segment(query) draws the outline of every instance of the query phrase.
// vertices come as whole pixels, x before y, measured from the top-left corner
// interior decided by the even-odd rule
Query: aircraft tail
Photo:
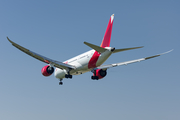
[[[111,36],[113,23],[114,18],[114,14],[112,14],[109,21],[105,34],[100,47],[104,47],[103,48],[111,46],[110,45]]]

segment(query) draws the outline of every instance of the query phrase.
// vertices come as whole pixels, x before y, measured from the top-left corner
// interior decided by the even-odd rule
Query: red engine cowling
[[[54,72],[54,68],[49,66],[50,65],[47,65],[43,67],[41,71],[41,73],[45,76],[49,76]]]
[[[106,70],[98,69],[93,73],[93,77],[92,75],[91,79],[96,80],[104,78],[107,74],[107,71]]]

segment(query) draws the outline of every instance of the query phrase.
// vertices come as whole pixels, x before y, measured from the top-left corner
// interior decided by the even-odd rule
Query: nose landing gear
[[[63,85],[63,84],[62,80],[64,79],[60,79],[59,85]]]

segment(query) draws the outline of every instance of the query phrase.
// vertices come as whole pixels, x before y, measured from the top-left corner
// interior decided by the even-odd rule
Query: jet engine
[[[43,67],[41,71],[41,73],[45,76],[49,76],[54,72],[54,68],[49,66],[50,65],[47,65]]]
[[[91,76],[91,79],[96,80],[104,78],[107,74],[107,71],[102,69],[98,69],[93,72],[93,76]]]

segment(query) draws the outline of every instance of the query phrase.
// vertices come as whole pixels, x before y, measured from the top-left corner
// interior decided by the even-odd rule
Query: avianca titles
[[[113,23],[114,19],[114,13],[110,18],[108,25],[103,38],[101,45],[99,46],[86,42],[83,43],[93,49],[89,51],[72,58],[63,62],[56,61],[36,53],[25,48],[19,45],[12,41],[7,37],[7,38],[12,45],[29,55],[47,64],[47,65],[43,67],[41,71],[43,76],[49,76],[54,72],[55,77],[59,79],[60,80],[59,85],[63,84],[62,80],[65,78],[69,78],[71,79],[73,75],[77,75],[85,73],[90,71],[94,74],[91,77],[92,80],[98,80],[104,78],[107,74],[107,69],[113,67],[119,66],[142,61],[157,57],[164,54],[172,51],[171,49],[170,51],[160,54],[159,54],[152,56],[129,61],[111,64],[106,65],[102,65],[111,55],[111,54],[128,50],[142,48],[142,46],[140,47],[125,48],[121,49],[116,49],[112,47],[110,47],[111,36]]]

